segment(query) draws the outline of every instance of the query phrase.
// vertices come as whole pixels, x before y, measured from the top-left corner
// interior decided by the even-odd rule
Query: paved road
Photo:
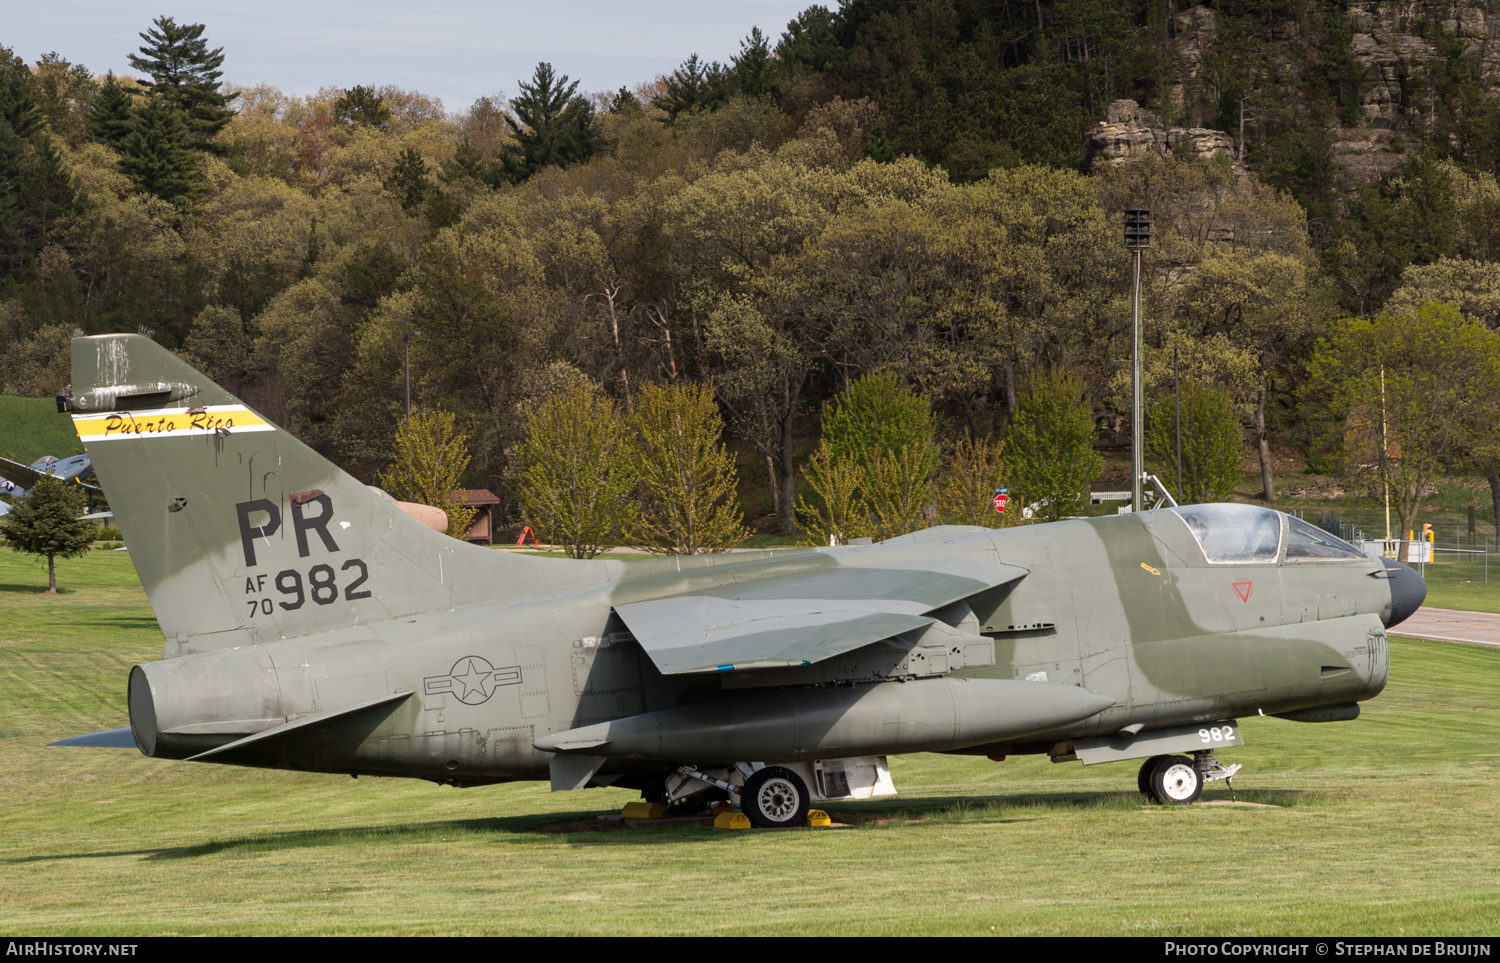
[[[1423,606],[1409,618],[1391,630],[1392,634],[1429,639],[1500,647],[1500,614],[1439,608]]]

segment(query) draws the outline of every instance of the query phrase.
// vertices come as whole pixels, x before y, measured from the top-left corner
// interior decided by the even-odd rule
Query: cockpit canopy
[[[1355,559],[1366,560],[1366,556],[1351,544],[1296,517],[1286,515],[1289,531],[1285,555],[1288,561],[1307,560]]]
[[[1285,543],[1287,561],[1362,560],[1367,557],[1352,545],[1297,518],[1266,508],[1251,505],[1220,503],[1169,508],[1185,521],[1208,561],[1214,563],[1275,563],[1281,556],[1281,548]]]

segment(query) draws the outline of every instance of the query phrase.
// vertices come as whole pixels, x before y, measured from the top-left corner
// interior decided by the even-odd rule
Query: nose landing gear
[[[1241,763],[1226,767],[1214,757],[1212,750],[1201,750],[1193,753],[1193,757],[1165,755],[1147,758],[1138,772],[1138,787],[1144,796],[1159,804],[1176,805],[1190,804],[1198,800],[1206,782],[1224,779],[1233,796],[1232,778],[1242,767]]]

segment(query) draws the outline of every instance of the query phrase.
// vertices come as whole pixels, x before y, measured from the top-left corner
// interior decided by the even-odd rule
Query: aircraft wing
[[[0,478],[10,483],[10,486],[0,485],[0,488],[10,491],[12,487],[24,490],[28,489],[35,484],[35,472],[29,467],[0,456]]]
[[[932,612],[973,595],[1024,577],[1029,571],[1015,566],[958,559],[938,559],[917,563],[869,564],[775,577],[711,589],[704,592],[617,605],[615,610],[663,675],[731,671],[809,665],[933,623]]]
[[[0,456],[0,478],[10,482],[12,486],[21,489],[29,489],[35,485],[38,478],[47,473]],[[66,460],[64,470],[59,474],[53,476],[65,481],[73,481],[85,488],[96,492],[100,491],[98,486],[79,480],[92,473],[92,466],[87,456],[78,456]]]

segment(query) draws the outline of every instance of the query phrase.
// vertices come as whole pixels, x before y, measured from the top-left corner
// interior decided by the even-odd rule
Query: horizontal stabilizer
[[[125,727],[80,735],[49,743],[49,746],[111,748],[138,748],[130,727]]]
[[[706,592],[617,605],[615,611],[664,675],[731,671],[809,665],[933,623],[930,613],[954,602],[1026,576],[1026,568],[958,559],[936,559],[918,563],[862,564],[720,586]]]
[[[259,732],[187,758],[187,761],[201,760],[222,753],[296,732],[308,730],[369,709],[406,699],[413,694],[408,690],[342,708],[310,714],[294,721]]]

